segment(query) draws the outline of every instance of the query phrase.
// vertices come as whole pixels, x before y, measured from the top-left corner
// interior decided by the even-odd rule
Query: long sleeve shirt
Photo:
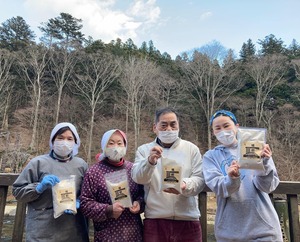
[[[164,192],[161,190],[162,168],[161,159],[158,159],[157,164],[153,166],[148,161],[150,151],[153,147],[159,145],[156,141],[140,146],[137,151],[134,165],[132,171],[133,180],[140,184],[144,184],[145,196],[145,201],[146,205],[145,210],[145,218],[156,218],[180,220],[195,221],[199,220],[200,216],[200,212],[198,206],[198,195],[203,189],[205,184],[202,169],[202,158],[199,148],[191,142],[178,138],[170,148],[163,148],[162,156],[176,161],[178,165],[182,167],[182,179],[186,184],[186,188],[181,194],[177,195]]]

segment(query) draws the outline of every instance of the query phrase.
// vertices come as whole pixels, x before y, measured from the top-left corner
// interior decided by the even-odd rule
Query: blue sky
[[[17,16],[23,17],[37,35],[41,34],[37,27],[42,22],[46,22],[51,18],[57,17],[61,12],[65,12],[83,20],[83,27],[82,32],[87,36],[92,36],[95,40],[100,39],[107,43],[120,37],[124,43],[130,37],[139,48],[142,42],[152,40],[155,46],[161,53],[166,52],[174,58],[182,52],[208,44],[215,40],[220,42],[224,47],[233,49],[238,56],[242,44],[250,38],[258,49],[257,41],[273,33],[277,39],[281,39],[288,47],[294,38],[300,44],[300,16],[299,12],[300,6],[300,0],[254,0],[250,1],[234,0],[223,1],[219,0],[0,0],[0,23]]]

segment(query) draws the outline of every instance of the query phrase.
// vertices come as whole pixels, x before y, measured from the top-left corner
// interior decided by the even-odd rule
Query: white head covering
[[[102,135],[101,146],[102,152],[99,157],[99,159],[100,161],[104,159],[105,157],[105,150],[108,142],[113,133],[118,132],[120,133],[124,140],[125,145],[126,149],[127,152],[127,139],[126,134],[122,131],[118,129],[113,129],[111,130],[110,130],[104,133],[103,137]]]
[[[76,129],[74,125],[70,123],[66,122],[62,122],[62,123],[57,124],[53,129],[51,133],[49,142],[50,150],[54,149],[53,148],[52,138],[56,135],[57,131],[64,127],[69,127],[71,131],[72,131],[76,138],[76,142],[73,148],[73,156],[77,155],[78,154],[78,150],[80,146],[80,139]]]

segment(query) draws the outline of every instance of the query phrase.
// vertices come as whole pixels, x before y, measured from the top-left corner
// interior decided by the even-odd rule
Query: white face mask
[[[116,147],[107,147],[105,150],[105,156],[110,160],[115,162],[119,162],[121,158],[123,158],[126,154],[126,147],[114,146]]]
[[[158,137],[163,143],[168,144],[174,143],[178,137],[179,131],[180,130],[175,130],[173,131],[158,131]]]
[[[54,152],[58,155],[62,157],[67,157],[73,150],[73,146],[74,148],[75,143],[74,141],[58,140],[54,140],[53,147]]]
[[[229,146],[233,144],[236,140],[236,138],[235,134],[233,130],[224,130],[216,134],[216,136],[217,140],[225,146]]]

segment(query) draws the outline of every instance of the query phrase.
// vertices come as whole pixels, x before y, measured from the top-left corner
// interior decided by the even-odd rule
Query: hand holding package
[[[37,185],[36,190],[38,193],[42,193],[49,187],[51,187],[55,185],[60,182],[59,178],[57,176],[53,175],[48,175],[44,176],[41,182]]]

